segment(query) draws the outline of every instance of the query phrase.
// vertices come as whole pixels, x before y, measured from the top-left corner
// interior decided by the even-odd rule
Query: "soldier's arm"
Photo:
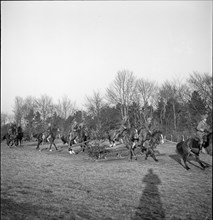
[[[200,122],[197,127],[197,130],[200,131],[204,131],[203,126],[204,125]]]

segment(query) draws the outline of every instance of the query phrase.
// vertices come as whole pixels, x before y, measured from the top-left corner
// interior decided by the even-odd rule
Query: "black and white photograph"
[[[148,1],[113,1],[70,0],[65,1],[1,1],[1,220],[212,220],[212,55],[212,0],[197,1],[162,1],[158,0]]]

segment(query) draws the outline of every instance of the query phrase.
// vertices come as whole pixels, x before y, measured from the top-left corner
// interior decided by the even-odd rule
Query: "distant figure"
[[[53,134],[52,129],[51,123],[48,124],[47,133],[47,140],[49,143],[49,140],[52,135]]]
[[[16,124],[12,123],[10,123],[8,131],[9,136],[10,135],[14,135],[16,132],[17,127]]]
[[[152,119],[150,116],[148,119],[147,117],[147,121],[143,124],[144,129],[143,127],[142,137],[141,135],[143,142],[143,147],[145,147],[145,143],[147,139],[148,140],[151,138],[149,138],[152,134]]]
[[[71,140],[76,144],[77,143],[76,139],[78,134],[77,135],[78,128],[78,124],[76,120],[74,120],[73,124],[71,126],[70,136],[70,140]]]
[[[203,136],[206,135],[207,132],[209,132],[209,125],[206,123],[208,115],[206,114],[204,115],[202,115],[201,118],[202,119],[198,124],[197,128],[196,129],[196,136],[199,140],[200,148],[201,150],[203,143]]]
[[[22,133],[22,128],[20,124],[18,124],[17,128],[17,132],[18,134]]]

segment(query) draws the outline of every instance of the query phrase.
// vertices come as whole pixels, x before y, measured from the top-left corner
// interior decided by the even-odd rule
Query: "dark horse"
[[[200,165],[204,170],[206,167],[203,163],[199,158],[200,151],[202,150],[202,146],[203,147],[209,155],[212,155],[212,131],[210,134],[204,135],[203,140],[204,141],[201,147],[199,142],[200,141],[195,138],[190,138],[185,141],[183,141],[179,142],[176,146],[176,152],[180,155],[183,160],[185,167],[187,170],[190,169],[186,162],[187,162],[189,155],[191,155],[195,157],[195,159]]]
[[[17,145],[21,146],[22,141],[23,137],[23,132],[21,131],[17,132],[16,132],[13,134],[8,133],[8,132],[3,136],[2,140],[6,139],[6,142],[8,146],[14,146],[12,145],[19,146]]]
[[[18,145],[21,146],[22,140],[24,135],[22,131],[17,131],[15,135],[15,137],[14,142],[17,147]]]
[[[125,138],[125,141],[130,151],[130,159],[132,160],[133,155],[137,161],[137,157],[134,151],[138,147],[140,147],[142,154],[145,150],[145,155],[146,155],[145,159],[147,159],[149,155],[156,161],[158,161],[154,153],[154,151],[159,144],[163,144],[164,142],[163,135],[161,131],[155,131],[151,134],[150,132],[149,137],[149,138],[147,142],[147,146],[145,148],[143,145],[144,140],[140,138],[140,131],[139,131],[136,129],[131,129],[129,133]]]
[[[40,150],[40,146],[43,142],[44,140],[44,136],[49,136],[48,137],[47,140],[50,144],[49,151],[52,151],[52,145],[54,145],[55,149],[58,150],[58,149],[55,143],[54,142],[56,138],[57,134],[59,130],[60,129],[54,128],[53,128],[51,133],[47,135],[46,135],[46,131],[40,133],[36,135],[33,136],[36,137],[38,142],[37,141],[37,145],[36,149]]]
[[[7,145],[9,146],[13,146],[13,145],[15,142],[14,143],[15,135],[7,133],[2,137],[2,141],[5,140],[6,140]]]

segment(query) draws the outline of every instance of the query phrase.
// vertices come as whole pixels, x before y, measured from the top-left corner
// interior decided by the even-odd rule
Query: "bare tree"
[[[153,106],[158,105],[156,104],[158,92],[158,88],[155,82],[147,80],[142,79],[138,79],[136,82],[136,85],[137,95],[135,96],[137,100],[136,103],[139,103],[139,106],[142,107],[146,108],[147,104],[151,104]],[[146,120],[147,116],[148,115],[144,115],[144,119]],[[143,112],[143,113],[147,112],[145,108]]]
[[[116,77],[113,82],[110,86],[106,91],[107,92],[106,97],[110,104],[114,104],[115,105],[120,104],[120,108],[122,119],[128,116],[128,110],[130,105],[134,99],[133,99],[135,92],[135,84],[136,80],[132,72],[128,71],[129,70],[124,70],[118,72]]]
[[[36,110],[39,111],[42,117],[42,120],[46,121],[44,120],[48,119],[46,118],[52,115],[54,106],[53,103],[52,98],[48,96],[45,94],[46,95],[42,95],[40,98],[36,99],[35,100]]]
[[[25,117],[28,113],[29,114],[30,111],[36,107],[35,102],[35,98],[32,97],[32,96],[28,96],[24,99],[23,108],[23,113]]]
[[[86,97],[86,103],[84,104],[86,108],[88,113],[94,118],[96,118],[97,122],[97,129],[100,130],[101,128],[101,109],[103,108],[104,104],[104,99],[102,95],[101,96],[100,92],[94,92],[92,97]]]
[[[193,91],[197,91],[200,95],[203,100],[204,100],[206,107],[209,111],[212,111],[212,88],[213,90],[212,83],[212,76],[211,76],[207,73],[201,74],[197,72],[193,72],[190,76],[188,80],[190,87]]]
[[[69,115],[75,114],[74,113],[76,110],[76,106],[75,102],[73,102],[67,97],[69,96],[64,95],[66,96],[63,96],[61,100],[58,100],[58,103],[56,107],[58,115],[60,115],[62,118],[67,119]]]
[[[8,114],[7,113],[3,113],[2,111],[1,116],[1,126],[5,126],[7,124],[8,120]]]
[[[163,118],[165,118],[166,110],[166,106],[168,102],[168,100],[170,100],[172,104],[173,112],[174,129],[176,130],[177,128],[176,111],[175,102],[176,104],[178,94],[177,89],[175,82],[171,82],[167,81],[161,86],[160,91],[160,97],[162,98],[163,102],[163,110],[162,114]]]
[[[22,123],[23,115],[23,109],[24,101],[22,97],[16,96],[15,99],[15,103],[13,109],[14,115],[14,119],[17,124],[21,124]]]

